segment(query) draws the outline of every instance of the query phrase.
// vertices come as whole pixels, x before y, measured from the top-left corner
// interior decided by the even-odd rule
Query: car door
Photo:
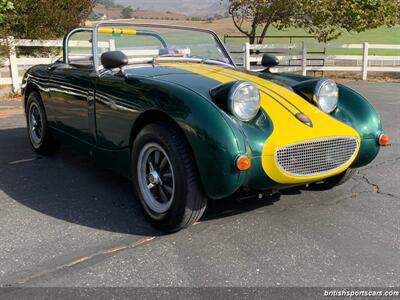
[[[92,32],[89,30],[80,29],[75,32],[72,32],[65,42],[65,50],[64,61],[53,65],[49,67],[50,79],[50,105],[54,116],[56,127],[59,131],[68,135],[83,143],[90,145],[94,144],[94,139],[91,120],[92,114],[94,94],[94,83],[96,76],[93,63],[91,42]]]

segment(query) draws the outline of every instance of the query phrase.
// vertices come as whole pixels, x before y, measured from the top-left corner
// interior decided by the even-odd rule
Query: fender
[[[156,85],[163,88],[164,84],[166,89],[173,89],[172,93],[176,98],[176,105],[162,105],[161,101],[158,104],[159,109],[174,119],[176,123],[180,126],[188,141],[192,149],[197,164],[204,189],[209,197],[214,199],[223,198],[233,193],[242,185],[243,177],[242,173],[235,168],[234,163],[237,157],[241,154],[246,153],[245,144],[243,140],[243,136],[230,118],[225,115],[215,104],[199,95],[182,87],[160,81]]]
[[[341,84],[338,84],[339,90],[339,97],[338,108],[331,114],[336,118],[348,124],[357,130],[361,138],[361,145],[359,154],[351,167],[361,167],[370,163],[378,154],[381,147],[378,142],[379,137],[382,133],[382,127],[379,113],[376,110],[363,96],[351,89]]]
[[[237,127],[217,106],[208,99],[180,85],[154,78],[131,76],[127,76],[125,85],[122,89],[120,84],[112,84],[111,88],[119,91],[112,91],[105,85],[98,88],[96,94],[96,111],[98,139],[105,149],[104,153],[109,152],[108,157],[114,157],[114,164],[115,158],[119,153],[122,158],[118,161],[123,161],[130,156],[130,142],[127,138],[136,126],[136,121],[141,119],[142,115],[150,111],[160,112],[173,120],[181,129],[191,147],[205,192],[209,198],[216,199],[223,198],[235,192],[241,185],[244,179],[242,174],[235,168],[234,163],[239,154],[245,153],[245,142]],[[117,171],[122,174],[126,174],[127,170]],[[121,168],[128,168],[122,164]],[[141,87],[140,91],[137,86]]]

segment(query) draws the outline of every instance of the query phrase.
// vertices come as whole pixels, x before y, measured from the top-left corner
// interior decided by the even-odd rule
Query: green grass
[[[361,44],[365,42],[372,44],[400,44],[400,24],[391,28],[383,27],[360,33],[352,33],[344,32],[338,39],[330,41],[329,43],[336,44]],[[312,38],[295,38],[295,36],[309,36],[304,30],[292,28],[284,30],[279,30],[275,28],[271,27],[268,32],[266,43],[274,44],[275,43],[286,44],[290,42],[289,36],[293,36],[291,43],[300,43],[303,41],[310,43],[318,43],[318,41]],[[362,55],[362,49],[327,49],[326,53],[332,55],[348,54],[353,55]],[[371,49],[369,53],[372,55],[381,55],[400,56],[400,50],[380,49]],[[246,42],[245,40],[237,39],[228,39],[227,43],[232,43],[237,44]],[[285,38],[274,38],[274,36],[288,36]]]

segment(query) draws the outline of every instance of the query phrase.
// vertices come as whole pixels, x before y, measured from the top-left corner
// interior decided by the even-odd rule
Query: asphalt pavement
[[[355,286],[400,286],[400,147],[400,84],[368,83],[353,83],[352,87],[367,96],[380,112],[385,130],[392,140],[392,146],[383,149],[372,164],[363,168],[346,184],[330,191],[320,192],[292,189],[262,200],[255,199],[245,200],[229,199],[210,203],[205,215],[199,223],[176,234],[166,235],[152,228],[145,220],[139,204],[133,197],[130,182],[98,167],[86,157],[66,148],[54,157],[40,157],[33,152],[28,143],[21,103],[4,101],[0,103],[0,287],[68,287],[72,286],[89,287],[206,287],[211,286],[258,287],[307,286],[332,287]]]

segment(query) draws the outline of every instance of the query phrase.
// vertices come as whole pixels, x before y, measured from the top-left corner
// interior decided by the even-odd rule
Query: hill
[[[227,1],[225,1],[221,4],[220,0],[204,0],[202,1],[184,0],[121,0],[115,0],[115,2],[124,6],[129,6],[142,9],[157,11],[170,11],[175,13],[187,15],[192,16],[211,16],[215,14],[219,14],[223,15],[227,10]]]
[[[171,11],[158,11],[146,9],[135,9],[132,13],[132,18],[139,19],[167,20],[185,20],[191,18],[185,14],[175,13]],[[114,6],[112,7],[101,4],[96,4],[93,10],[93,15],[95,15],[99,18],[110,19],[122,19],[122,11],[123,7],[118,7]]]

